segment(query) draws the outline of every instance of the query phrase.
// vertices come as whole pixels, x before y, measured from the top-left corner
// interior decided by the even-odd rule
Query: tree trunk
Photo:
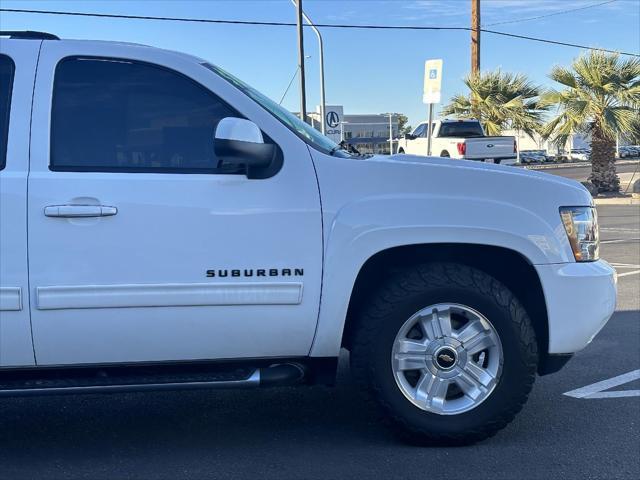
[[[605,137],[600,129],[596,127],[592,130],[591,153],[592,170],[589,181],[597,188],[598,192],[620,192],[620,181],[616,172],[615,161],[615,142]]]

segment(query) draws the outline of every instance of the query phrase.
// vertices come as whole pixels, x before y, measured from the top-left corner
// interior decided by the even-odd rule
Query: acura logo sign
[[[335,128],[339,126],[340,121],[338,113],[334,111],[328,111],[326,115],[326,121],[327,125],[331,128]]]

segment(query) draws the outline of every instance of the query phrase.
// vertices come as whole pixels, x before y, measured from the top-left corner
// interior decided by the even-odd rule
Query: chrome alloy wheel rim
[[[503,357],[501,342],[496,330],[486,317],[472,308],[458,304],[443,303],[426,307],[409,318],[401,327],[394,341],[392,352],[392,369],[397,385],[405,397],[419,409],[442,415],[450,415],[464,413],[478,406],[491,395],[499,380],[502,371]]]

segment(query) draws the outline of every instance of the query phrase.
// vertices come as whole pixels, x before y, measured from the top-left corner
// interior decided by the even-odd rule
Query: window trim
[[[58,70],[65,61],[76,60],[89,60],[131,64],[145,66],[165,71],[181,77],[192,83],[223,104],[239,118],[246,119],[246,117],[221,97],[209,88],[198,81],[180,71],[156,63],[119,57],[88,55],[70,55],[59,59],[56,64],[54,72],[49,119],[50,117],[49,142],[49,153],[48,170],[54,172],[84,172],[107,173],[135,173],[158,174],[197,174],[220,175],[248,175],[247,169],[239,168],[233,171],[225,172],[218,168],[191,168],[169,167],[127,167],[105,166],[53,166],[53,149],[54,145],[53,124],[53,116],[55,101]],[[276,155],[272,164],[261,172],[253,172],[252,179],[266,179],[275,176],[282,168],[284,155],[281,146],[263,131],[265,143],[272,143],[276,148]]]
[[[10,128],[13,93],[13,89],[15,80],[16,68],[15,62],[8,54],[0,54],[0,58],[5,58],[9,60],[11,69],[11,75],[8,87],[9,92],[8,97],[6,117],[6,127],[3,132],[0,132],[0,140],[2,147],[0,147],[0,172],[6,168],[7,160]]]

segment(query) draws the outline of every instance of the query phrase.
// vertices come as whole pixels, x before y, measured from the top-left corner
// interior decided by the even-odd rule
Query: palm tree
[[[542,95],[542,104],[548,106],[557,105],[557,115],[549,121],[542,131],[543,135],[563,147],[571,135],[579,132],[591,135],[591,154],[592,170],[589,180],[600,192],[615,192],[620,190],[620,182],[615,169],[615,148],[616,136],[627,134],[633,130],[633,125],[640,113],[640,60],[636,58],[621,60],[619,54],[610,54],[599,51],[593,51],[574,60],[570,69],[557,66],[550,72],[550,78],[567,88],[559,91],[551,90]]]
[[[532,84],[525,75],[506,73],[499,70],[477,74],[469,74],[463,81],[470,91],[467,96],[459,94],[452,97],[450,103],[443,108],[442,114],[454,116],[458,118],[475,118],[479,120],[488,135],[500,135],[503,129],[512,128],[524,132],[533,137],[542,124],[542,116],[545,109],[538,104],[538,98],[541,92],[540,88]]]

